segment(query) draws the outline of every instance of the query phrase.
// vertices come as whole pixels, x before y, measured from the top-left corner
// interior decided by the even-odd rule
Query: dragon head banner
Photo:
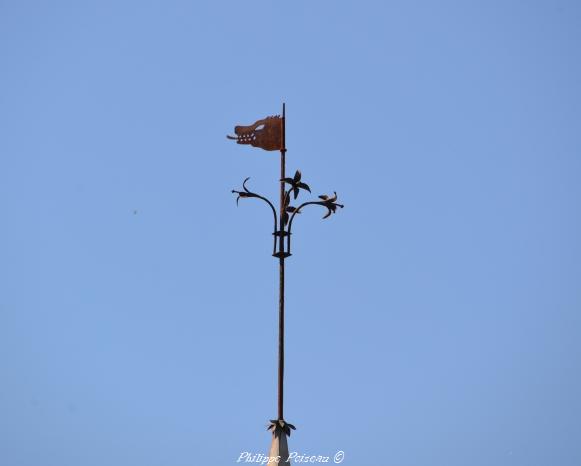
[[[283,122],[282,117],[278,116],[270,116],[260,120],[249,126],[236,126],[234,129],[236,136],[227,136],[228,139],[234,140],[239,144],[248,144],[269,151],[279,150],[283,149],[282,144],[282,128]]]

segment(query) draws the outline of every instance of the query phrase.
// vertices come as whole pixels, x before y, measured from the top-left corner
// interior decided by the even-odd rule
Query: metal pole
[[[284,368],[284,284],[285,280],[284,275],[285,270],[284,237],[285,226],[284,222],[285,200],[285,184],[283,180],[285,177],[285,157],[286,153],[285,134],[285,105],[283,102],[282,119],[282,141],[280,171],[280,219],[279,223],[280,227],[279,238],[279,330],[278,387],[278,419],[283,421],[283,390]]]
[[[282,117],[278,115],[264,118],[249,126],[235,126],[236,136],[226,136],[240,144],[245,144],[271,151],[280,150],[280,208],[277,216],[275,204],[263,196],[248,189],[246,185],[247,177],[242,184],[242,190],[231,190],[238,196],[235,202],[242,198],[257,198],[268,204],[273,214],[274,226],[273,256],[279,258],[279,330],[278,373],[278,420],[271,420],[269,428],[274,434],[271,452],[287,450],[286,438],[295,427],[284,420],[284,391],[283,387],[284,379],[284,328],[285,320],[284,315],[285,259],[291,255],[290,246],[291,229],[294,217],[309,205],[318,205],[328,210],[323,218],[327,218],[336,212],[337,208],[343,208],[342,204],[337,203],[337,195],[335,191],[333,195],[320,195],[318,199],[305,202],[297,206],[290,206],[290,193],[292,192],[295,201],[300,191],[312,192],[310,187],[301,180],[301,173],[298,169],[292,178],[286,178],[285,171],[286,141],[285,137],[286,125],[285,105],[283,102]],[[277,438],[284,443],[284,448],[279,445]],[[288,191],[288,199],[285,183],[289,184]],[[285,251],[285,237],[287,237],[287,247]]]

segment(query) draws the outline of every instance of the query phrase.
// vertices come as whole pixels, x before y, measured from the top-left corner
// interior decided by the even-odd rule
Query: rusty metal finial
[[[255,198],[264,201],[270,208],[273,214],[273,256],[279,259],[279,322],[278,397],[278,419],[270,421],[269,429],[273,434],[273,441],[271,451],[286,452],[288,457],[288,447],[286,438],[295,427],[284,420],[283,411],[284,345],[284,285],[285,259],[291,255],[291,231],[294,218],[310,205],[318,205],[328,209],[323,219],[329,217],[344,205],[338,203],[336,191],[332,196],[321,194],[317,199],[304,202],[295,207],[290,202],[296,201],[302,191],[311,193],[311,187],[303,181],[301,172],[297,170],[292,178],[285,175],[286,166],[285,159],[286,154],[285,133],[285,105],[283,104],[282,116],[273,116],[262,119],[249,126],[235,126],[235,136],[227,136],[228,139],[236,140],[237,144],[246,144],[270,151],[279,149],[281,156],[279,184],[280,182],[280,200],[278,213],[272,202],[265,197],[248,189],[246,184],[250,178],[245,179],[240,190],[232,190],[232,193],[237,194],[236,202],[238,206],[239,198]]]

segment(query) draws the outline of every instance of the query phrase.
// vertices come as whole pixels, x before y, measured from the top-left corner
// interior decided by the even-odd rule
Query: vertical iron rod
[[[284,284],[285,280],[284,275],[285,269],[284,258],[284,238],[283,234],[285,230],[284,218],[285,202],[285,184],[283,180],[285,177],[285,157],[286,153],[285,132],[285,105],[283,102],[282,119],[282,140],[280,173],[280,219],[279,223],[280,227],[279,246],[279,348],[278,371],[278,419],[283,421],[283,390],[284,368]]]

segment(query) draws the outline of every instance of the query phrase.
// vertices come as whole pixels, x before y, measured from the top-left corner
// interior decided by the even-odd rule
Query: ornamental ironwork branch
[[[283,178],[279,180],[289,186],[284,193],[283,202],[281,206],[281,211],[277,214],[276,209],[271,201],[265,197],[249,190],[246,186],[246,182],[251,178],[247,177],[242,184],[242,191],[238,190],[232,190],[232,193],[237,194],[236,203],[239,204],[240,198],[257,198],[267,203],[270,207],[273,213],[274,221],[274,226],[273,235],[275,236],[273,252],[273,256],[283,255],[287,257],[291,255],[290,245],[290,239],[293,221],[296,215],[301,213],[304,208],[311,205],[318,205],[327,209],[327,213],[321,218],[325,219],[337,212],[337,208],[342,208],[345,206],[337,202],[337,194],[336,192],[331,196],[324,194],[318,196],[319,200],[312,200],[301,203],[298,207],[291,205],[291,198],[296,201],[303,190],[311,193],[310,186],[302,181],[302,174],[300,170],[297,170],[292,178],[288,177]],[[286,248],[277,250],[276,236],[286,237]]]

